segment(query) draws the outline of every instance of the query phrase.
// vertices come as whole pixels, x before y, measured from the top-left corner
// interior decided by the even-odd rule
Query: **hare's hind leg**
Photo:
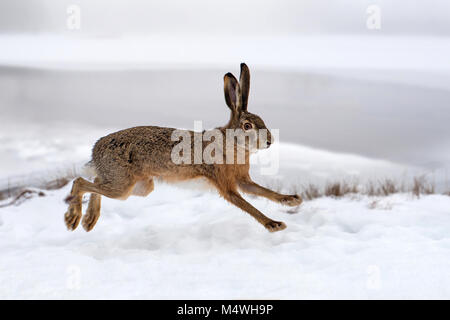
[[[149,195],[154,189],[154,183],[153,178],[149,178],[145,180],[138,180],[134,186],[131,194],[136,196],[145,197]]]
[[[88,207],[85,214],[82,219],[82,225],[84,229],[88,232],[93,229],[100,215],[101,203],[101,194],[91,193],[89,201]],[[93,183],[98,183],[100,179],[96,178]]]
[[[81,218],[81,204],[83,193],[92,193],[105,196],[111,198],[124,200],[128,198],[132,191],[135,181],[121,177],[121,181],[113,181],[105,182],[97,180],[97,182],[92,183],[82,178],[75,179],[70,196],[65,200],[70,203],[68,212],[65,215],[65,221],[66,225],[69,230],[75,230],[79,223]],[[90,199],[93,201],[92,207],[94,211],[94,204],[99,204],[99,200],[95,197]]]
[[[77,185],[74,180],[70,194],[65,200],[69,205],[68,211],[64,215],[65,224],[69,230],[75,230],[80,222],[82,215],[82,194],[79,194],[79,189],[78,191]]]
[[[91,193],[87,211],[86,212],[82,219],[82,225],[84,229],[88,232],[92,230],[99,219],[101,206],[101,195],[96,193]],[[144,197],[151,193],[154,189],[154,183],[152,178],[145,180],[141,180],[136,183],[133,188],[131,194],[134,195]],[[93,183],[99,183],[99,179],[97,177]]]

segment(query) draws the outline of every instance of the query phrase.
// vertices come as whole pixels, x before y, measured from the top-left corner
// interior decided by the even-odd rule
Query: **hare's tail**
[[[81,176],[88,178],[92,178],[96,176],[97,174],[95,166],[93,162],[93,159],[85,164],[84,165],[81,169],[80,172]]]

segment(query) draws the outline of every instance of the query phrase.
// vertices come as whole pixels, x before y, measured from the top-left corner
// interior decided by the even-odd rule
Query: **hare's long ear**
[[[239,83],[240,87],[240,93],[241,97],[237,100],[242,104],[238,106],[239,109],[243,111],[247,111],[247,107],[249,94],[250,86],[250,72],[248,67],[245,63],[241,63],[240,68],[241,68],[240,75],[240,79]]]
[[[239,104],[237,100],[240,95],[240,91],[239,84],[237,80],[231,73],[227,73],[224,77],[224,92],[226,103],[233,113],[237,113],[239,109],[237,109]]]

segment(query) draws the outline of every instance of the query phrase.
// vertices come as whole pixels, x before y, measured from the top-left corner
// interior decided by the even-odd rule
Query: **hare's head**
[[[246,63],[241,63],[240,79],[239,81],[230,73],[225,74],[224,79],[224,91],[226,103],[231,110],[231,117],[227,127],[229,129],[233,129],[237,131],[242,130],[241,132],[250,137],[249,141],[253,140],[257,149],[264,149],[269,147],[272,142],[272,136],[264,122],[258,115],[248,112],[247,109],[248,100],[250,85],[250,73]]]

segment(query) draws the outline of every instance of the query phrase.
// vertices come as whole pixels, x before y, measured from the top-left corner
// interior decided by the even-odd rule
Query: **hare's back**
[[[113,170],[132,167],[136,170],[144,170],[146,165],[157,165],[161,167],[166,167],[167,163],[170,162],[171,150],[178,141],[172,141],[171,136],[175,128],[170,128],[151,126],[144,126],[140,127],[135,127],[119,131],[108,135],[98,140],[94,146],[92,154],[93,161],[96,168],[101,171],[110,168]]]

